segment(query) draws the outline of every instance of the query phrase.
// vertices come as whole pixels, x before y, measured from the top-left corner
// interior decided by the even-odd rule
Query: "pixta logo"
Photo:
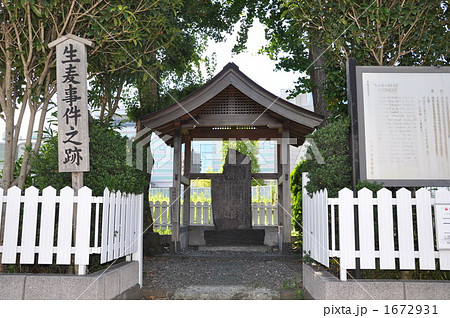
[[[149,174],[151,173],[154,162],[150,147],[150,144],[152,132],[149,128],[144,128],[136,134],[134,138],[127,140],[126,145],[126,164],[130,166],[134,166],[133,162],[135,162],[135,168],[139,170],[144,171]],[[144,161],[144,153],[146,153]]]
[[[297,157],[296,162],[298,162],[302,160],[316,160],[317,163],[321,165],[321,164],[325,164],[325,162],[317,146],[312,138],[306,138],[305,142],[303,145],[303,151],[300,152]],[[310,151],[307,150],[310,149]]]

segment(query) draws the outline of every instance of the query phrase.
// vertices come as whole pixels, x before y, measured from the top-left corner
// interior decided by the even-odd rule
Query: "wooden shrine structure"
[[[162,137],[166,144],[174,148],[173,165],[173,186],[171,196],[172,241],[176,251],[189,245],[190,192],[189,187],[192,179],[214,179],[214,173],[191,173],[191,141],[206,138],[245,140],[253,140],[264,139],[277,141],[277,168],[275,173],[258,173],[252,174],[253,179],[278,180],[278,244],[281,250],[284,243],[290,243],[292,226],[291,199],[290,188],[289,145],[298,146],[302,145],[306,135],[312,132],[323,120],[322,116],[302,108],[276,96],[264,89],[240,71],[234,63],[229,63],[213,78],[206,84],[186,97],[169,106],[141,117],[141,124]],[[181,198],[184,195],[184,202],[182,224],[180,224]],[[185,192],[181,193],[181,184],[185,185]],[[184,154],[182,152],[182,143],[186,144]],[[184,156],[184,164],[181,163]]]

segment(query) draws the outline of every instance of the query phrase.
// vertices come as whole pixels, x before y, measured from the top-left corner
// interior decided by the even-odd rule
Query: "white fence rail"
[[[413,199],[411,192],[404,188],[397,191],[394,198],[392,192],[386,189],[379,190],[374,198],[372,191],[365,189],[360,190],[355,198],[352,191],[348,189],[342,189],[339,193],[338,198],[328,198],[326,190],[317,192],[311,198],[304,189],[303,198],[303,250],[319,263],[329,267],[329,257],[339,257],[341,280],[347,280],[346,270],[356,268],[356,259],[360,258],[360,269],[376,269],[376,259],[379,259],[379,269],[422,270],[435,270],[437,261],[441,270],[450,270],[450,249],[441,246],[443,242],[450,246],[450,227],[447,233],[438,233],[450,225],[450,217],[446,222],[443,217],[444,213],[449,213],[450,207],[450,191],[443,189],[437,190],[434,199],[427,189],[419,189]],[[396,259],[400,260],[396,267]],[[358,247],[356,237],[359,242]]]
[[[255,226],[269,226],[278,224],[277,203],[273,204],[261,202],[261,203],[252,203],[252,224]],[[213,226],[213,217],[210,202],[190,202],[190,225]],[[171,228],[171,223],[169,209],[169,205],[167,202],[151,201],[150,206],[152,213],[155,229],[167,230]]]
[[[45,188],[40,196],[38,188],[33,187],[27,188],[23,196],[20,189],[16,187],[11,187],[6,196],[0,188],[0,235],[1,264],[47,264],[70,265],[74,254],[74,264],[83,267],[89,264],[89,254],[101,254],[101,264],[116,259],[120,257],[133,254],[134,259],[141,257],[142,244],[141,240],[142,226],[142,195],[115,193],[105,189],[103,198],[92,196],[92,190],[86,187],[81,188],[76,197],[72,188],[66,187],[61,190],[58,197],[55,188],[49,187]],[[73,221],[77,226],[74,233],[73,229]]]

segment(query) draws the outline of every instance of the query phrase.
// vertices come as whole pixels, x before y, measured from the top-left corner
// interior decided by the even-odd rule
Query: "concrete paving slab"
[[[29,275],[26,277],[24,297],[25,300],[65,300],[88,299],[101,299],[101,295],[99,294],[98,285],[94,278],[90,276],[60,275]]]
[[[25,275],[5,274],[7,275],[0,275],[0,300],[12,300],[23,299],[23,294],[25,279]]]
[[[223,252],[243,252],[243,253],[247,252],[249,253],[272,252],[272,248],[269,246],[199,246],[198,249],[199,251],[210,252],[218,251]]]
[[[175,291],[172,299],[180,300],[184,299],[185,300],[267,300],[280,299],[280,293],[266,288],[252,288],[241,285],[234,285],[230,286],[226,285],[221,286],[189,286]]]
[[[406,299],[415,300],[450,300],[450,282],[446,282],[442,281],[438,282],[432,281],[420,281],[414,282],[409,280],[405,285],[405,289]]]

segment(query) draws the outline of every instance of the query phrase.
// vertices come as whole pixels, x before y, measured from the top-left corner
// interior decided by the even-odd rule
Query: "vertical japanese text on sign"
[[[85,44],[89,41],[71,35],[60,38],[49,45],[56,45],[57,63],[58,112],[58,128],[59,168],[59,172],[76,172],[89,171],[89,149],[88,126],[87,95],[87,61]]]

